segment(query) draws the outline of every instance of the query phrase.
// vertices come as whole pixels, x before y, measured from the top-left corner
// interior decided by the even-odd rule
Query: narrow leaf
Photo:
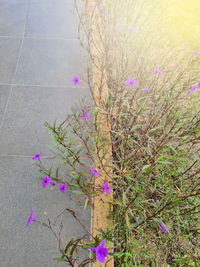
[[[48,175],[49,177],[51,174],[52,166],[49,170]]]
[[[84,205],[84,209],[86,209],[87,205],[89,199],[87,198]]]
[[[56,179],[58,176],[58,167],[56,170]]]

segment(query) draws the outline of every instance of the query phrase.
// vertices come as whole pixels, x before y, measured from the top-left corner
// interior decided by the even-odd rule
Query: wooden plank
[[[101,188],[106,181],[109,185],[109,196],[102,190],[101,196],[96,196],[93,198],[92,205],[91,228],[91,232],[93,236],[99,235],[101,233],[95,229],[101,229],[106,230],[109,225],[110,230],[113,226],[113,222],[109,217],[109,210],[113,210],[113,206],[108,202],[113,201],[113,192],[112,179],[105,173],[109,170],[105,165],[106,160],[102,160],[102,165],[104,166],[105,170],[99,168],[95,165],[95,169],[99,171],[100,175],[95,176],[94,184],[95,188],[101,186]],[[107,86],[105,72],[102,78],[102,74],[98,68],[93,64],[93,83],[98,86],[94,86],[94,97],[96,102],[95,109],[101,106],[101,99],[104,99],[105,96],[108,95],[108,90]],[[102,112],[99,112],[97,122],[100,129],[104,134],[104,137],[110,141],[111,141],[110,130],[111,130],[111,126]],[[114,261],[113,257],[108,255],[104,263],[97,262],[91,264],[91,267],[114,267]],[[101,57],[95,46],[97,44],[99,48],[101,44],[99,38],[94,32],[95,36],[94,37],[97,42],[91,44],[91,52],[95,57],[100,59]],[[93,22],[91,19],[91,12],[93,12],[93,8],[90,7],[98,3],[96,1],[88,0],[87,5],[87,15],[89,19],[90,26]],[[107,154],[105,155],[105,159],[109,159],[109,161],[112,161],[112,148],[111,144],[106,146]],[[103,246],[111,253],[114,253],[113,243],[109,242],[107,246]],[[102,79],[102,87],[101,94],[97,88],[98,88]],[[106,150],[102,149],[101,154]],[[98,148],[95,148],[96,153]]]

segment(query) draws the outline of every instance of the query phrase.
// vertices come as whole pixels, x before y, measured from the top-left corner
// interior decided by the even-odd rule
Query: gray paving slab
[[[14,38],[0,37],[0,84],[9,84],[12,82],[15,70],[17,63],[19,51],[21,43],[21,38]]]
[[[89,90],[83,82],[86,66],[88,59],[81,48],[78,40],[74,39],[75,26],[72,19],[64,13],[71,14],[72,0],[0,0],[0,141],[0,267],[40,267],[69,266],[69,264],[56,263],[52,258],[60,256],[54,237],[49,230],[37,223],[33,223],[27,228],[26,223],[32,209],[35,209],[35,217],[45,222],[44,210],[52,219],[65,208],[73,209],[90,232],[91,209],[90,205],[83,211],[84,202],[85,198],[66,191],[64,195],[56,187],[52,190],[42,187],[41,178],[38,167],[33,165],[32,157],[38,153],[42,153],[42,162],[47,169],[53,166],[53,171],[62,163],[59,158],[48,159],[54,155],[49,148],[53,142],[44,123],[53,124],[54,120],[62,122],[70,112],[73,104],[78,103],[79,99],[84,98],[86,106],[92,104],[91,96]],[[63,217],[63,238],[67,235],[68,239],[80,237],[87,233],[72,216],[66,213]],[[89,256],[88,251],[80,250],[78,263]],[[71,79],[75,76],[81,76],[81,85],[74,86]],[[67,170],[62,169],[59,176],[68,179]],[[76,201],[77,197],[81,200],[80,207]],[[88,167],[91,164],[88,159]],[[27,3],[31,4],[29,9]]]
[[[14,86],[12,92],[0,133],[0,155],[31,155],[38,152],[38,150],[42,151],[44,155],[49,155],[50,153],[47,145],[51,143],[52,137],[49,135],[48,130],[43,124],[47,121],[52,126],[56,117],[59,124],[67,118],[67,114],[71,114],[71,106],[79,101],[78,100],[83,98],[86,105],[92,104],[90,93],[88,88],[79,88],[75,87],[65,88],[50,87],[24,86]]]
[[[29,38],[24,40],[21,56],[19,60],[19,65],[14,82],[16,84],[38,85],[47,86],[71,86],[72,81],[71,81],[74,76],[79,76],[83,75],[84,71],[86,70],[87,58],[84,52],[81,48],[78,40],[69,40],[47,39],[37,39]]]
[[[50,37],[73,38],[78,38],[78,20],[74,12],[73,1],[63,0],[55,0],[53,1],[43,1],[37,2],[31,1],[30,5],[29,14],[25,36],[46,36]]]
[[[8,0],[10,1],[6,0],[0,0],[0,4],[4,4],[9,2],[10,3],[16,3],[21,4],[22,3],[26,3],[30,0]]]
[[[0,214],[0,227],[1,231],[0,252],[0,266],[5,267],[50,267],[58,265],[52,258],[60,256],[55,239],[50,230],[33,221],[28,227],[26,224],[32,209],[35,211],[34,215],[43,222],[47,222],[43,212],[46,211],[50,219],[54,219],[58,214],[66,208],[74,210],[82,222],[87,228],[90,224],[90,206],[83,210],[84,204],[82,196],[80,195],[81,203],[76,202],[76,198],[73,194],[66,191],[64,195],[55,187],[52,191],[49,187],[43,188],[40,179],[39,181],[38,167],[33,165],[31,158],[12,158],[0,157],[0,174],[1,178],[0,185],[0,199],[1,203]],[[64,243],[66,235],[68,239],[77,238],[86,234],[86,232],[70,214],[71,213],[65,213],[59,222],[63,220],[63,241]],[[89,256],[86,250],[80,249],[80,259],[81,261]],[[50,167],[58,164],[49,160],[42,160],[44,165]],[[69,266],[70,265],[60,263],[58,266]],[[59,229],[59,224],[55,227],[56,233]]]
[[[0,85],[0,125],[3,118],[3,116],[5,109],[8,98],[11,88],[11,86],[9,85]]]
[[[27,8],[28,2],[26,1],[19,2],[13,1],[3,1],[3,2],[0,0],[0,36],[23,36],[27,12]]]

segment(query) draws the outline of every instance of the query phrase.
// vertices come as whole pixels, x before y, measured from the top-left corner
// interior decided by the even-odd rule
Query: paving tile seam
[[[11,157],[26,158],[33,158],[34,155],[29,156],[23,155],[0,155],[0,157]],[[41,156],[41,159],[53,159],[58,157],[46,156]]]
[[[12,79],[13,82],[15,79],[18,68],[19,62],[21,55],[24,39],[27,25],[27,24],[30,8],[30,0],[28,0],[27,5],[27,9],[25,22],[24,27],[23,35],[20,46],[15,69]],[[10,91],[6,104],[3,115],[0,126],[0,131],[1,131],[5,117],[6,112],[8,107],[8,104],[10,100],[12,92],[13,86],[11,86]]]
[[[77,38],[68,38],[60,37],[52,36],[39,35],[35,36],[25,36],[24,39],[36,39],[41,40],[39,39],[50,40],[64,40],[62,41],[74,40],[79,41],[79,39]]]
[[[62,40],[66,41],[71,40],[77,40],[77,41],[80,39],[76,38],[66,38],[62,37],[48,36],[43,35],[39,36],[26,36],[21,35],[17,36],[0,36],[0,38],[14,38],[21,39],[19,38],[28,39],[37,39],[41,40],[39,39],[52,40]]]
[[[80,88],[81,89],[88,89],[88,87],[84,87],[80,86],[75,88],[74,86],[73,88],[73,84],[72,86],[62,86],[58,85],[58,86],[45,85],[41,85],[25,84],[15,84],[11,83],[11,84],[4,83],[0,83],[0,86],[10,86],[14,87],[15,86],[30,87],[36,87],[47,88],[45,87],[52,88],[57,88],[70,89],[74,88],[74,89]]]

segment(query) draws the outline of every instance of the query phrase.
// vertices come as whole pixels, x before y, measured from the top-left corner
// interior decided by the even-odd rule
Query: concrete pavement
[[[66,190],[64,196],[57,187],[51,190],[47,187],[43,188],[39,180],[40,175],[38,167],[32,164],[32,157],[38,153],[43,153],[41,159],[45,167],[58,166],[55,162],[47,158],[53,156],[48,147],[52,142],[52,137],[49,136],[47,128],[42,125],[47,121],[51,126],[56,118],[62,122],[70,112],[72,104],[77,103],[79,98],[84,97],[86,104],[92,104],[89,90],[83,82],[76,86],[71,81],[74,76],[83,76],[86,66],[87,58],[77,39],[77,18],[72,14],[73,8],[73,0],[0,0],[0,204],[0,267],[40,267],[69,266],[68,264],[56,263],[52,258],[60,256],[55,239],[50,231],[36,223],[32,222],[29,227],[25,226],[32,209],[36,210],[34,216],[45,222],[44,210],[52,219],[65,208],[73,209],[80,217],[82,222],[90,231],[91,206],[83,212],[84,198],[80,197],[82,201],[80,207],[76,202],[77,197]],[[68,239],[81,237],[86,233],[70,214],[66,213],[63,217],[64,229],[63,233],[67,235]],[[89,256],[89,252],[80,250],[79,256],[82,261]]]

